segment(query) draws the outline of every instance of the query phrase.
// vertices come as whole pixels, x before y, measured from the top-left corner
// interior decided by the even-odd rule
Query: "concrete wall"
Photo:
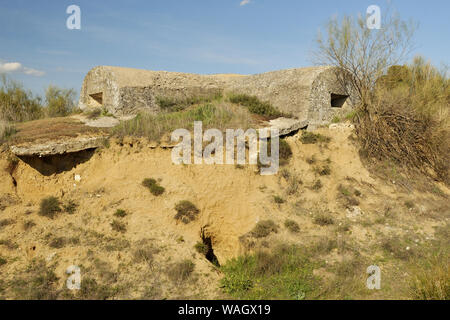
[[[158,71],[152,71],[114,67],[96,67],[87,74],[82,87],[79,106],[83,108],[99,106],[91,95],[102,92],[103,97],[102,106],[114,115],[119,116],[134,114],[143,109],[155,113],[160,111],[157,101],[157,97],[167,97],[179,99],[202,96],[213,96],[220,92],[239,93],[253,95],[264,101],[268,101],[281,111],[291,114],[301,120],[308,120],[312,126],[328,123],[336,115],[342,115],[350,111],[356,102],[350,88],[345,81],[341,81],[340,73],[333,67],[314,67],[283,70],[248,76],[230,75],[203,75]],[[331,94],[349,97],[341,107],[331,107]]]

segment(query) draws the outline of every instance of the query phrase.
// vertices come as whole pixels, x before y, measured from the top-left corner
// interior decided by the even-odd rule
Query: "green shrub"
[[[282,204],[286,201],[284,199],[279,196],[274,196],[274,202],[278,204]]]
[[[2,266],[6,264],[7,262],[8,261],[4,258],[0,256],[0,266]]]
[[[50,117],[66,116],[70,114],[74,108],[75,104],[74,105],[75,94],[76,96],[75,90],[71,89],[62,89],[51,85],[47,87],[45,95],[47,107],[47,112]]]
[[[320,225],[320,226],[324,226],[331,225],[335,223],[333,218],[325,214],[320,214],[314,218],[314,223]]]
[[[208,253],[209,249],[209,247],[204,243],[200,241],[198,241],[195,245],[194,247],[197,252],[203,255],[206,255]]]
[[[268,102],[263,102],[259,100],[256,96],[251,96],[244,94],[235,94],[237,95],[232,95],[229,99],[231,103],[238,104],[247,107],[250,112],[254,114],[270,117],[279,117],[284,115],[275,108]]]
[[[293,220],[287,219],[284,224],[287,229],[291,232],[294,233],[298,233],[300,231],[300,227],[299,227],[298,223]]]
[[[117,209],[114,214],[114,216],[121,218],[125,217],[126,215],[127,217],[127,212],[125,210],[121,209]]]
[[[341,120],[339,116],[334,116],[331,121],[331,123],[339,123]]]
[[[266,237],[271,233],[277,233],[278,231],[278,227],[273,220],[263,220],[259,221],[250,233],[253,237],[257,238],[261,238]]]
[[[7,122],[19,122],[33,120],[42,118],[44,114],[40,97],[34,97],[31,91],[25,90],[21,84],[11,80],[4,75],[1,76],[0,97],[0,120],[3,120]],[[1,141],[1,134],[0,139]]]
[[[176,220],[180,220],[184,223],[186,224],[194,220],[200,211],[199,210],[193,203],[187,200],[183,200],[183,201],[178,202],[175,207],[176,212],[178,213],[174,216]]]
[[[325,136],[320,134],[316,134],[308,131],[303,131],[302,135],[301,135],[300,139],[303,144],[315,144],[319,142],[322,143],[327,143],[331,141],[331,138]]]
[[[155,179],[151,178],[147,178],[143,180],[142,185],[148,188],[153,195],[158,196],[164,193],[165,189],[165,188],[159,185]]]
[[[178,128],[185,128],[189,130],[193,128],[194,121],[202,121],[204,128],[212,128],[225,129],[238,124],[240,128],[245,128],[249,126],[249,118],[242,112],[237,111],[224,104],[215,104],[207,103],[181,111],[169,113],[161,113],[157,114],[141,113],[131,120],[123,121],[113,129],[113,133],[119,137],[130,136],[146,137],[152,141],[159,141],[165,134],[173,131]]]
[[[411,289],[412,295],[414,299],[423,300],[450,300],[450,280],[449,259],[443,254],[438,254],[431,257],[426,258],[422,267],[417,269],[412,272]]]
[[[56,197],[51,196],[41,200],[39,214],[53,219],[57,214],[58,213],[62,211],[60,202]]]

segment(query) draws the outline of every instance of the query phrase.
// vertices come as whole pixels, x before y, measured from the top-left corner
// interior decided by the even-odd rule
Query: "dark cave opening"
[[[202,240],[203,242],[206,246],[208,250],[207,251],[205,255],[206,259],[211,262],[211,263],[217,267],[221,267],[220,266],[219,262],[214,252],[213,246],[212,245],[212,241],[211,237],[205,236],[207,235],[202,235]]]
[[[94,154],[96,148],[91,148],[93,149],[81,150],[83,151],[62,154],[45,156],[40,157],[38,156],[18,156],[21,160],[45,176],[49,176],[53,174],[57,174],[61,173],[65,171],[70,171],[78,165],[88,161]]]

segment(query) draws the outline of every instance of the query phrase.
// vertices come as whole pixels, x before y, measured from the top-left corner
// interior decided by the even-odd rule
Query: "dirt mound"
[[[323,128],[313,133],[332,138],[330,142],[308,143],[302,136],[302,132],[286,138],[293,151],[293,159],[274,176],[259,176],[256,166],[210,165],[173,165],[171,159],[171,150],[150,145],[144,140],[135,139],[111,140],[110,144],[92,153],[85,161],[69,158],[57,161],[68,165],[52,172],[52,161],[46,163],[47,174],[43,174],[35,165],[19,160],[11,170],[0,170],[0,191],[3,196],[0,220],[10,221],[0,227],[0,255],[8,262],[0,267],[7,279],[17,277],[33,259],[45,259],[49,265],[54,264],[59,281],[55,287],[63,290],[66,277],[65,270],[70,265],[82,266],[82,275],[96,281],[98,291],[102,284],[124,289],[105,297],[140,298],[175,298],[179,297],[214,298],[223,296],[218,284],[222,273],[206,258],[213,253],[221,265],[255,247],[264,247],[280,241],[306,244],[319,238],[336,237],[334,229],[346,224],[352,224],[351,242],[369,245],[379,240],[377,234],[403,234],[413,225],[420,229],[421,237],[433,237],[433,227],[442,224],[442,219],[436,217],[437,208],[441,208],[440,215],[448,216],[448,207],[442,207],[442,196],[449,194],[445,186],[439,186],[442,195],[425,195],[420,192],[403,189],[394,181],[383,181],[370,174],[360,161],[357,150],[349,137],[353,134],[351,127],[333,125],[333,129]],[[186,224],[175,219],[177,202],[188,200],[200,210],[194,221]],[[55,195],[60,201],[61,211],[52,219],[39,214],[41,199]],[[254,238],[252,231],[258,223],[267,220],[273,220],[279,231],[261,239]],[[189,264],[175,265],[184,260],[195,261],[194,276],[192,280],[175,279],[171,268],[189,268]],[[397,221],[385,216],[385,207],[411,200],[415,200],[414,209],[398,209]],[[151,178],[165,190],[161,194],[154,195],[142,184],[143,178]],[[283,226],[287,218],[299,224],[301,232],[295,235]],[[0,168],[9,168],[11,161],[4,152],[0,159]],[[208,246],[208,252],[197,252],[195,245],[202,242]],[[335,252],[331,253],[330,261],[340,261]],[[15,296],[9,285],[6,296]],[[382,224],[373,221],[384,218]],[[374,225],[368,229],[365,223]]]

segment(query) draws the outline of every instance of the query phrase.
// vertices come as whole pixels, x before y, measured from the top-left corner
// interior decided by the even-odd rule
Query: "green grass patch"
[[[128,215],[126,211],[122,209],[117,209],[114,214],[115,217],[122,218]]]
[[[231,103],[238,104],[247,107],[251,113],[263,116],[274,118],[284,116],[284,114],[271,105],[269,102],[263,102],[259,100],[256,96],[252,96],[244,94],[232,94],[229,99]]]
[[[152,141],[159,141],[164,134],[172,132],[176,129],[183,128],[189,130],[193,130],[194,121],[202,121],[203,129],[212,128],[224,129],[229,128],[236,127],[244,129],[248,128],[250,123],[247,115],[242,112],[235,112],[225,104],[211,103],[206,103],[201,105],[192,107],[186,110],[168,113],[160,113],[155,115],[147,113],[141,113],[131,120],[121,122],[120,124],[113,128],[113,133],[118,137],[130,136],[145,137]]]
[[[292,299],[297,300],[315,298],[316,294],[314,291],[319,285],[319,279],[313,275],[313,271],[316,266],[309,258],[304,250],[300,247],[292,245],[280,245],[270,252],[264,251],[259,251],[252,255],[243,256],[229,261],[221,268],[225,276],[221,281],[221,286],[223,290],[234,298],[255,300],[266,299]]]

